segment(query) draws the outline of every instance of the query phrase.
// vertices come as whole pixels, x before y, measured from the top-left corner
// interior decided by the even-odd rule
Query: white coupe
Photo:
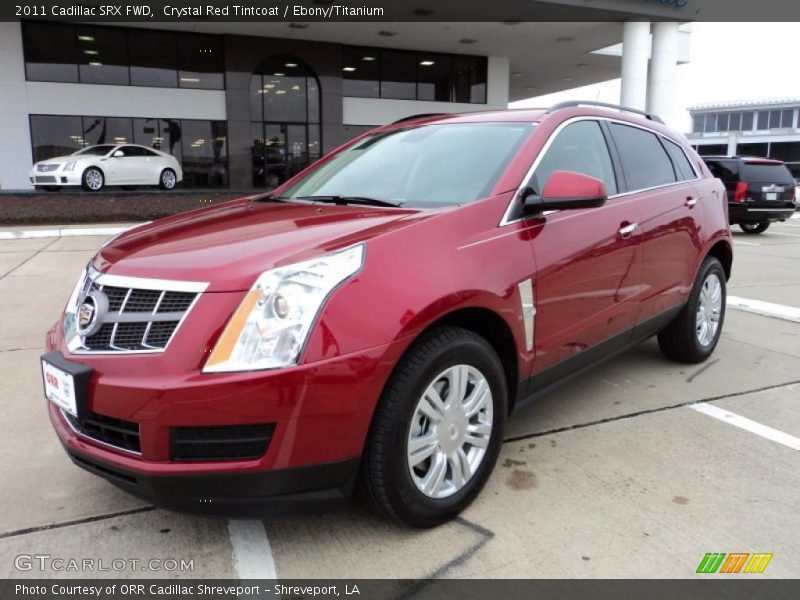
[[[107,185],[133,186],[142,185],[156,185],[166,190],[172,190],[183,178],[182,168],[175,157],[167,153],[143,146],[131,144],[106,144],[86,147],[70,155],[53,158],[35,163],[29,175],[31,183],[38,188],[57,189],[63,186],[82,186],[85,190],[95,192]]]

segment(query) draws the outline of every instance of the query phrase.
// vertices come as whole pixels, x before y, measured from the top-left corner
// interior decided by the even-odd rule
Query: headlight
[[[76,163],[76,161],[68,161],[64,166],[63,170],[66,171],[73,171],[75,167]]]
[[[296,364],[318,314],[328,297],[338,285],[358,272],[364,261],[365,245],[362,243],[315,259],[266,271],[257,280],[229,321],[205,365],[204,372],[224,372],[269,369]]]

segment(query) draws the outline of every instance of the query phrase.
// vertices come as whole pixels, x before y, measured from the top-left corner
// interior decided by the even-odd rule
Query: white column
[[[669,124],[675,124],[675,89],[677,78],[677,65],[679,36],[678,23],[674,22],[660,22],[654,24],[651,63],[650,82],[648,96],[648,110],[657,115]]]
[[[731,133],[728,138],[727,151],[728,156],[735,156],[737,153],[737,141],[738,143],[737,134]]]
[[[488,61],[487,88],[487,109],[507,109],[509,102],[510,72],[510,61],[508,57],[489,56]]]
[[[30,136],[21,31],[20,22],[0,22],[0,189],[22,189],[32,187],[27,177],[32,165]]]
[[[648,63],[650,51],[650,23],[630,21],[624,23],[621,74],[621,105],[641,110],[646,110],[648,70]]]

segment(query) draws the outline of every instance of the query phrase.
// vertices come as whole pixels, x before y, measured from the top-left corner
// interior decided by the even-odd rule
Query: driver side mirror
[[[604,182],[596,178],[579,173],[568,171],[555,171],[550,176],[541,195],[537,195],[532,188],[528,187],[523,190],[524,213],[528,215],[550,210],[560,210],[594,208],[602,206],[607,199],[607,193]]]
[[[117,151],[113,152],[112,157],[117,158],[124,157],[124,152],[121,150],[115,150]]]

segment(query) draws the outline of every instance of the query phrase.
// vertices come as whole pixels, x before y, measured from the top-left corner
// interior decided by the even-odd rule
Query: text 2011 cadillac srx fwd
[[[139,226],[104,245],[80,277],[61,319],[48,334],[42,365],[50,418],[69,456],[78,465],[162,506],[227,514],[258,514],[316,506],[348,497],[358,484],[385,514],[415,526],[432,526],[456,515],[478,494],[496,462],[506,419],[517,404],[655,334],[666,357],[684,362],[701,362],[713,352],[721,333],[732,254],[724,188],[685,141],[654,117],[588,103],[570,103],[549,109],[418,117],[373,130],[328,155],[268,195],[242,199]]]

